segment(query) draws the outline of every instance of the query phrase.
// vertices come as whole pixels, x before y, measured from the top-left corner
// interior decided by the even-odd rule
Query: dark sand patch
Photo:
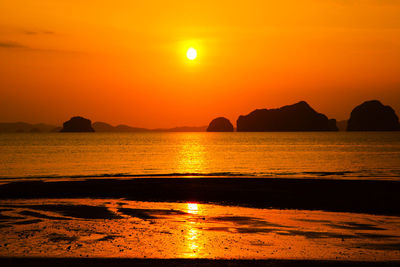
[[[350,238],[356,238],[358,237],[354,235],[336,234],[338,233],[324,232],[309,231],[293,230],[287,230],[289,231],[281,232],[277,232],[277,234],[282,235],[298,236],[302,236],[309,239],[331,238],[349,239]]]
[[[67,243],[73,242],[78,240],[78,237],[74,236],[69,236],[62,234],[57,233],[53,233],[49,235],[48,236],[48,240],[52,242],[69,242]]]
[[[251,242],[250,241],[251,245],[258,246],[271,246],[271,245],[270,243],[266,243],[260,240],[256,241],[252,241]]]
[[[260,228],[246,227],[242,227],[240,228],[236,228],[236,230],[238,233],[245,234],[262,233],[267,233],[276,232],[277,229],[265,228]]]
[[[25,225],[38,223],[43,221],[39,219],[32,219],[34,220],[29,220],[14,222],[11,224],[16,225]]]
[[[276,227],[287,227],[287,226],[271,223],[261,219],[253,217],[241,216],[221,216],[219,217],[215,217],[211,218],[212,220],[230,222],[240,225],[245,225],[255,227],[261,227],[265,226]]]
[[[359,236],[363,238],[379,239],[392,238],[397,238],[400,236],[390,235],[383,234],[369,233],[356,233],[358,237]]]
[[[336,224],[332,223],[326,224],[329,226],[335,228],[341,229],[358,230],[370,230],[374,231],[379,230],[387,230],[385,229],[372,224],[367,224],[352,222],[342,222],[344,223]]]
[[[174,210],[154,209],[142,209],[122,208],[118,208],[118,211],[126,215],[133,217],[139,218],[144,220],[151,219],[157,219],[158,216],[179,215],[186,215],[187,213],[178,210]]]
[[[117,238],[121,237],[123,236],[115,235],[107,235],[101,238],[96,240],[97,241],[111,241]]]
[[[400,243],[393,243],[377,244],[369,243],[365,243],[363,244],[359,244],[358,247],[370,249],[376,250],[391,251],[400,251]],[[400,262],[399,265],[400,267]]]
[[[48,211],[58,213],[62,215],[82,219],[120,219],[121,217],[112,212],[105,207],[99,206],[77,205],[72,205],[54,204],[52,205],[16,205],[13,207],[19,208],[23,208],[44,211]]]
[[[344,175],[355,173],[351,171],[341,171],[339,172],[303,172],[303,174],[309,174],[323,177],[324,176],[346,176]]]
[[[22,215],[29,216],[39,218],[45,219],[58,220],[70,220],[70,218],[61,217],[49,216],[41,213],[30,211],[24,210],[26,211],[22,211],[18,213]]]
[[[232,232],[231,228],[232,229],[233,228],[225,227],[205,227],[203,228],[199,228],[203,230],[214,231],[230,232]]]
[[[29,229],[31,230],[27,230],[16,232],[18,234],[18,238],[28,238],[37,234],[41,232],[41,230],[35,229]]]
[[[298,221],[307,222],[324,223],[332,223],[332,221],[330,220],[326,220],[310,219],[306,219],[298,218],[294,220]]]

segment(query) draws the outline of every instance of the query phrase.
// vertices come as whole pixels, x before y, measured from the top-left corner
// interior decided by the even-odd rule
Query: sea
[[[207,177],[244,177],[326,179],[400,180],[400,132],[273,132],[251,133],[238,132],[230,133],[209,133],[205,132],[187,133],[164,133],[145,132],[141,133],[0,133],[0,182],[36,179],[48,180],[57,179],[95,179],[113,177],[121,179],[132,177],[179,177],[186,178],[202,176]]]

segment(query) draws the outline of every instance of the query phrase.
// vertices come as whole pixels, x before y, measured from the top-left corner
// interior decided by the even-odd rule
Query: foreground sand
[[[248,265],[283,266],[325,266],[348,265],[372,266],[381,265],[395,266],[400,263],[400,222],[398,202],[399,183],[389,181],[353,181],[226,178],[154,178],[121,180],[115,179],[42,182],[17,182],[0,186],[0,265],[59,266],[94,264],[98,266],[120,264],[182,266],[244,266]],[[198,260],[177,260],[175,258],[194,258]],[[257,259],[257,261],[243,261],[238,259]],[[151,257],[155,260],[139,260]],[[214,260],[199,260],[201,258]]]
[[[1,218],[0,227],[0,256],[73,257],[176,258],[243,259],[294,259],[372,261],[400,260],[400,217],[392,216],[315,211],[262,209],[191,203],[178,203],[142,202],[113,199],[38,199],[36,200],[14,200],[2,201],[0,205]]]
[[[295,266],[301,267],[306,266],[319,266],[323,267],[346,266],[374,267],[376,266],[395,267],[399,266],[400,262],[370,262],[327,261],[305,260],[221,260],[199,259],[130,259],[110,258],[106,259],[102,258],[0,258],[0,266],[33,266],[37,267],[46,266],[58,266],[56,267],[71,266],[94,266],[98,267],[107,266],[117,266],[121,267],[130,266],[152,266],[191,267],[230,266],[234,267],[238,266],[242,267],[243,266],[290,267]]]

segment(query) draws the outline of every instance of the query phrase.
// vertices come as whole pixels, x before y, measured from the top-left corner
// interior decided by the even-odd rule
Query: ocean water
[[[75,179],[79,177],[93,178],[104,177],[159,176],[224,176],[229,177],[238,176],[282,178],[318,178],[341,179],[378,179],[400,180],[400,132],[300,132],[282,133],[277,133],[30,133],[0,134],[0,180],[29,179],[51,179],[58,178]]]

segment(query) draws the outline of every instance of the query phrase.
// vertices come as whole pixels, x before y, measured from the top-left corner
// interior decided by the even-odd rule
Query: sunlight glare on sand
[[[198,212],[198,204],[196,203],[187,203],[188,209],[187,207],[187,212],[193,214],[197,214]]]
[[[187,246],[187,250],[184,254],[185,257],[190,258],[194,258],[198,257],[200,250],[201,252],[202,247],[200,247],[199,236],[200,235],[199,231],[196,227],[195,229],[196,223],[194,222],[188,222],[188,226],[189,228],[185,236],[185,242]]]

